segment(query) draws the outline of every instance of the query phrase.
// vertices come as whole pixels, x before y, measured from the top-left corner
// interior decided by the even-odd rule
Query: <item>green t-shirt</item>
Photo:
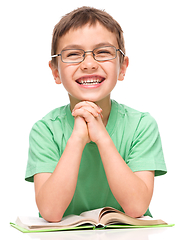
[[[160,137],[157,124],[150,114],[140,112],[112,100],[111,111],[106,128],[118,151],[126,163],[133,172],[140,171],[155,171],[155,177],[166,173],[166,168],[163,155]],[[74,119],[70,110],[70,105],[66,105],[52,111],[41,120],[34,124],[30,134],[29,145],[29,155],[26,173],[25,180],[33,182],[33,176],[38,173],[47,172],[53,172],[65,148],[67,142],[72,132],[74,124]],[[123,211],[111,192],[96,143],[90,142],[84,148],[80,165],[78,179],[76,189],[72,200],[64,215],[65,216],[71,214],[79,214],[84,211],[90,210],[107,206],[110,206]],[[150,215],[149,208],[145,215]]]

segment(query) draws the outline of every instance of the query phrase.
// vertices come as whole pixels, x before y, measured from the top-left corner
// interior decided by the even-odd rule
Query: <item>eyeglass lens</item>
[[[106,46],[108,47],[103,47],[97,48],[92,51],[86,51],[88,52],[92,52],[94,59],[98,61],[103,61],[110,60],[116,58],[117,54],[116,48],[111,46]],[[77,63],[83,61],[85,57],[85,51],[80,49],[66,49],[68,50],[63,50],[61,54],[62,60],[64,62],[70,63],[73,62]]]

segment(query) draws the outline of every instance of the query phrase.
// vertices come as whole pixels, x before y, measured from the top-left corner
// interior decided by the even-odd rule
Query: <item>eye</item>
[[[98,54],[111,54],[111,52],[105,49],[101,49],[103,50],[99,50],[95,53]]]
[[[83,53],[81,50],[65,50],[64,53],[63,52],[65,58],[72,58],[70,59],[74,58],[77,58],[82,57]]]
[[[80,52],[71,52],[67,54],[67,57],[78,56],[82,55],[81,54]]]
[[[94,53],[97,57],[102,58],[107,58],[107,57],[109,58],[115,56],[115,51],[114,47],[109,47],[109,46],[107,47],[102,47],[95,49]]]

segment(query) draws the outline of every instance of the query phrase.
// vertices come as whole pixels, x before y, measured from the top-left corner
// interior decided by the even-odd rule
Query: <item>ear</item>
[[[56,66],[54,64],[53,65],[51,61],[49,61],[49,66],[52,72],[52,74],[54,78],[56,84],[61,84],[61,80],[60,77],[59,72]]]
[[[124,60],[120,68],[120,72],[118,78],[119,81],[123,81],[126,73],[127,68],[129,64],[129,59],[126,55],[124,58]]]

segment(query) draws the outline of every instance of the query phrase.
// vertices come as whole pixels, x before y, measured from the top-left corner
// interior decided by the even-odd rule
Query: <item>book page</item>
[[[153,225],[168,224],[163,221],[159,219],[155,220],[154,220],[151,218],[146,216],[139,218],[133,218],[124,214],[116,212],[109,212],[109,213],[102,215],[101,222],[102,223],[105,225],[112,224],[124,224],[133,225],[142,226]]]
[[[101,212],[103,208],[99,208],[99,209],[92,210],[81,213],[80,216],[85,217],[83,218],[93,219],[98,225],[99,221],[99,217]]]
[[[33,217],[19,216],[16,221],[16,224],[20,225],[19,224],[21,223],[25,225],[26,226],[31,226],[32,224],[36,226],[40,226],[45,225],[49,222],[46,221],[42,218],[37,217]]]
[[[155,219],[149,216],[142,216],[136,219],[143,220],[158,220],[156,219]]]
[[[36,217],[18,217],[16,221],[16,224],[20,225],[19,226],[31,228],[40,228],[45,227],[43,228],[60,227],[77,226],[87,222],[84,217],[76,215],[69,215],[69,216],[62,218],[61,222],[53,223],[48,222],[42,218]],[[92,221],[89,223],[94,224],[96,224]]]

